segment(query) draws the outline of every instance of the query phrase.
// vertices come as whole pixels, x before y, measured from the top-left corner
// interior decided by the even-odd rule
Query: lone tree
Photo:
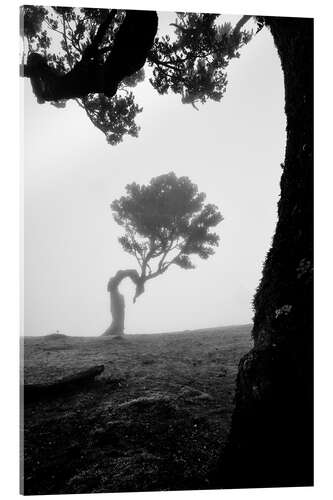
[[[123,279],[130,278],[135,286],[135,293],[133,303],[144,291],[145,282],[164,274],[173,264],[183,269],[191,269],[195,267],[189,256],[196,256],[206,259],[214,253],[214,248],[219,244],[219,236],[210,230],[224,219],[214,204],[204,204],[206,194],[198,192],[198,187],[187,177],[177,177],[173,172],[153,178],[148,185],[140,185],[133,183],[126,186],[127,195],[115,200],[111,205],[115,221],[124,228],[125,234],[118,239],[122,248],[136,259],[139,270],[135,269],[120,270],[108,281],[112,319],[112,324],[102,335],[122,335],[124,331],[124,318],[125,306],[124,299],[118,288]]]

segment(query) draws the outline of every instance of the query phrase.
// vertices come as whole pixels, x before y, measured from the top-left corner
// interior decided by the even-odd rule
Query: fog
[[[206,260],[195,259],[196,270],[183,270],[174,266],[163,275],[147,283],[145,292],[133,306],[134,287],[130,281],[122,283],[121,289],[126,301],[125,333],[150,333],[249,323],[253,315],[252,300],[260,279],[264,259],[269,248],[276,224],[280,177],[285,145],[285,123],[283,77],[279,59],[269,31],[264,29],[241,51],[241,57],[229,64],[227,91],[220,103],[210,102],[195,110],[191,105],[182,105],[178,95],[159,96],[147,79],[134,90],[138,104],[144,108],[138,119],[141,129],[139,139],[127,138],[117,147],[108,146],[103,134],[93,126],[82,109],[75,102],[69,102],[65,109],[58,109],[48,104],[37,104],[28,79],[24,83],[24,335],[41,335],[58,331],[65,334],[89,336],[101,334],[110,323],[109,299],[106,289],[107,281],[117,270],[136,267],[135,258],[123,252],[118,240],[122,230],[113,219],[109,204],[124,193],[126,184],[131,182],[148,183],[152,177],[172,171],[179,175],[187,175],[207,196],[207,202],[217,204],[225,219],[216,229],[222,239],[215,255]],[[160,14],[161,32],[169,24],[170,15]]]

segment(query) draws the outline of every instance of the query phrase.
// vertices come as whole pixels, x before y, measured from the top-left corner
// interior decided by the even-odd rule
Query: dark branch
[[[54,397],[67,391],[86,387],[87,383],[92,381],[104,371],[104,365],[98,365],[63,378],[52,383],[38,384],[24,384],[24,398],[25,402],[38,400],[44,398]]]
[[[82,59],[95,57],[98,53],[98,47],[102,42],[105,35],[111,23],[114,19],[116,15],[117,11],[116,9],[112,9],[106,16],[100,25],[95,36],[94,37],[90,45],[84,50],[83,54]]]
[[[71,32],[70,39],[73,46],[82,56],[83,52],[83,51],[80,45],[79,41],[76,41],[76,38],[73,30],[69,22],[67,21],[68,28],[69,28]]]
[[[233,31],[233,34],[238,34],[243,26],[248,22],[251,17],[254,17],[250,15],[244,15],[237,23]]]
[[[70,53],[68,46],[66,31],[65,16],[66,15],[62,14],[63,30],[63,37],[65,45],[65,48],[67,56],[68,63],[71,69],[72,69],[72,56]]]
[[[154,56],[151,54],[149,54],[147,58],[148,61],[155,64],[159,66],[161,65],[166,67],[175,71],[182,71],[182,68],[176,66],[162,61],[158,59]]]
[[[63,33],[57,29],[53,27],[52,26],[48,21],[46,18],[44,20],[46,24],[47,24],[50,29],[62,35],[63,35]]]

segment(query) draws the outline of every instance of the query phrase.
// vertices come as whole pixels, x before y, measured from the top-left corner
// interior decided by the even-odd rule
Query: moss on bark
[[[313,249],[313,19],[269,17],[264,19],[271,31],[281,60],[285,86],[285,108],[287,119],[287,136],[286,153],[281,180],[281,195],[278,207],[278,221],[272,245],[265,262],[262,278],[254,299],[255,314],[253,332],[254,348],[241,359],[237,378],[236,403],[229,440],[213,479],[214,485],[229,488],[293,486],[307,486],[313,484]]]

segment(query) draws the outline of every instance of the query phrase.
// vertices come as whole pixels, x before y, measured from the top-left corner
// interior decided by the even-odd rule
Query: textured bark
[[[144,280],[139,275],[137,271],[133,269],[118,271],[114,277],[109,280],[107,289],[110,295],[110,307],[112,319],[112,322],[110,326],[103,334],[103,336],[122,336],[124,333],[125,301],[123,295],[121,295],[118,288],[123,279],[130,278],[136,286],[136,292],[133,301],[135,302],[136,298],[144,292]]]
[[[308,486],[313,484],[313,282],[312,278],[313,258],[313,21],[309,19],[275,18],[264,18],[271,31],[281,60],[285,85],[285,108],[287,119],[287,141],[285,162],[281,179],[281,196],[278,208],[278,222],[272,245],[265,262],[262,279],[254,299],[255,311],[253,332],[254,348],[240,362],[237,383],[235,407],[229,441],[213,479],[213,485],[229,488],[293,486]]]

